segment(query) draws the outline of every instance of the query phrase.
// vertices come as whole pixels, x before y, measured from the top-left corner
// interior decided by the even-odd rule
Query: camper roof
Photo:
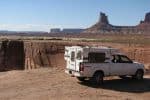
[[[99,49],[109,49],[118,50],[116,49],[111,47],[99,46],[72,46],[69,48],[86,48]]]

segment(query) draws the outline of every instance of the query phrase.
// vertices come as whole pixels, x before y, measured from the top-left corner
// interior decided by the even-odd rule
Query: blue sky
[[[56,27],[65,28],[86,28],[94,24],[98,20],[100,12],[104,12],[108,15],[110,23],[116,25],[134,25],[138,24],[140,20],[144,19],[144,17],[145,13],[150,12],[150,0],[1,0],[0,3],[0,30],[4,30],[31,31],[49,31],[50,28],[58,28]]]

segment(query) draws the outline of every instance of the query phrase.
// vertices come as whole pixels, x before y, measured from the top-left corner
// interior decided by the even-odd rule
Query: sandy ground
[[[39,69],[24,71],[17,71],[1,72],[0,75],[0,100],[55,100],[53,99],[60,100],[75,100],[79,99],[94,100],[100,99],[101,100],[149,100],[150,96],[150,76],[146,75],[144,80],[141,82],[134,81],[129,79],[127,80],[122,80],[118,78],[109,79],[105,79],[104,85],[99,87],[96,87],[89,82],[84,82],[86,83],[79,82],[76,78],[68,76],[69,75],[65,74],[63,69],[59,68],[42,68],[44,69]]]

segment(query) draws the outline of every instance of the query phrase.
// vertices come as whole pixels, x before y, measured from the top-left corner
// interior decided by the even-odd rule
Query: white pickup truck
[[[89,47],[75,46],[71,46],[69,47],[65,47],[65,52],[64,57],[66,61],[66,68],[65,72],[70,75],[73,76],[77,77],[78,80],[83,81],[88,78],[88,79],[92,79],[96,84],[100,84],[103,83],[103,77],[108,76],[120,76],[121,78],[125,78],[126,76],[130,76],[134,78],[135,79],[141,80],[143,79],[144,71],[144,65],[140,63],[136,62],[134,62],[131,60],[125,55],[118,50],[113,48],[105,47]]]

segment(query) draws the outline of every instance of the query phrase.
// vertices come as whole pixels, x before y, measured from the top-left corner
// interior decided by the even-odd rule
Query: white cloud
[[[16,24],[18,25],[8,24],[0,24],[0,30],[4,30],[17,31],[47,31],[47,33],[50,29],[50,28],[54,27],[50,25],[43,25],[29,24],[25,24],[23,25],[24,24],[20,25]]]

